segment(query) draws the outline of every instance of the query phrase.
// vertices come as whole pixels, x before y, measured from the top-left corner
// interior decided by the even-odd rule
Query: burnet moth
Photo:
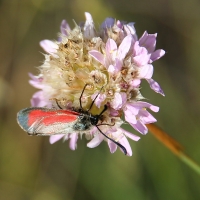
[[[83,110],[81,99],[86,88],[87,84],[86,84],[83,89],[79,99],[80,109],[76,110],[68,110],[62,109],[59,105],[57,101],[56,102],[59,108],[60,109],[52,109],[41,107],[32,107],[23,109],[17,113],[17,121],[20,127],[30,135],[33,136],[49,136],[57,134],[66,134],[74,132],[74,131],[83,132],[90,129],[94,125],[102,135],[103,134],[106,138],[110,140],[120,147],[123,151],[126,156],[127,152],[125,147],[102,132],[99,126],[106,125],[113,126],[108,124],[99,124],[99,122],[102,118],[103,113],[107,110],[107,106],[105,105],[103,110],[100,114],[96,115],[91,114],[90,111],[94,103],[100,92],[97,95],[92,102],[88,110]]]

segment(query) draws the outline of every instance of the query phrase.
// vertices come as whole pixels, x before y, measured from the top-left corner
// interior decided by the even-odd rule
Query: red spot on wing
[[[42,120],[42,123],[45,125],[49,125],[55,123],[69,123],[75,121],[77,118],[77,116],[66,116],[60,115],[62,116],[57,115],[55,116],[48,116]]]
[[[55,123],[68,123],[72,122],[76,120],[79,114],[79,113],[73,111],[65,110],[50,110],[36,109],[38,110],[34,110],[30,111],[28,121],[28,125],[31,126],[35,121],[40,120],[45,125],[49,125]]]

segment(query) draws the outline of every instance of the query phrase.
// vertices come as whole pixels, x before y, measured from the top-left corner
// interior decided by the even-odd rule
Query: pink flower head
[[[99,116],[97,125],[90,123],[86,130],[77,130],[72,126],[69,132],[67,128],[58,133],[55,132],[50,138],[51,145],[61,139],[69,140],[70,149],[75,150],[77,147],[77,139],[85,135],[88,140],[87,146],[91,148],[97,147],[102,141],[106,141],[111,153],[114,153],[119,146],[122,151],[122,146],[126,149],[128,157],[132,155],[132,151],[128,139],[138,141],[140,137],[121,128],[122,123],[128,123],[138,132],[145,135],[148,131],[146,124],[153,123],[157,120],[152,116],[148,110],[158,112],[159,108],[149,103],[142,101],[141,89],[140,85],[143,79],[147,81],[152,89],[157,93],[164,95],[163,91],[157,82],[152,79],[154,70],[153,63],[164,55],[165,51],[161,49],[156,50],[156,40],[157,34],[149,34],[145,31],[143,35],[138,39],[133,22],[128,23],[110,18],[106,18],[99,30],[95,28],[93,19],[90,13],[85,12],[86,19],[85,23],[76,26],[72,29],[65,20],[62,21],[58,41],[43,40],[39,43],[46,53],[44,62],[40,67],[40,74],[37,76],[30,74],[31,79],[30,84],[40,90],[33,95],[31,102],[32,106],[39,107],[56,107],[53,103],[52,99],[56,99],[59,108],[65,108],[75,110],[82,110],[83,113],[89,113],[89,116]],[[88,123],[86,119],[85,123]]]

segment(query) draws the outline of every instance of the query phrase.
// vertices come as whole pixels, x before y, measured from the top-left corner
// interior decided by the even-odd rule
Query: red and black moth
[[[80,104],[80,108],[76,111],[70,110],[66,110],[61,108],[57,102],[59,109],[52,109],[40,107],[32,107],[23,109],[17,113],[17,121],[20,127],[30,135],[33,136],[49,136],[57,134],[66,134],[71,133],[76,131],[81,132],[88,130],[94,126],[98,129],[100,133],[120,147],[123,151],[126,156],[127,152],[125,147],[102,132],[99,126],[106,125],[110,124],[99,124],[99,122],[102,118],[103,113],[107,110],[107,106],[105,105],[103,110],[100,114],[96,115],[91,114],[90,111],[96,99],[100,93],[100,91],[92,102],[88,110],[84,110],[82,106],[81,99],[87,84],[86,84],[83,89],[79,99]]]

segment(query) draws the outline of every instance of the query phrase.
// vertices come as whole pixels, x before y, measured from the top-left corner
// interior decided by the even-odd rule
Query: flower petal
[[[150,58],[152,62],[159,59],[163,56],[165,55],[165,51],[163,49],[159,49],[157,50],[152,53]]]
[[[34,76],[33,74],[29,73],[29,77],[32,79],[30,81],[29,79],[29,83],[34,87],[38,89],[43,89],[44,87],[43,83],[42,85],[43,78],[39,76]]]
[[[108,145],[111,153],[114,153],[117,149],[117,145],[113,142],[110,140],[108,140]]]
[[[129,84],[133,87],[139,87],[140,83],[141,83],[141,79],[134,79],[130,81]]]
[[[41,42],[40,40],[40,45],[47,53],[52,54],[56,53],[58,48],[58,45],[56,43],[49,40],[42,40]]]
[[[120,93],[116,92],[113,100],[111,103],[112,108],[116,110],[118,110],[123,107],[123,106],[126,102],[127,98],[126,93],[122,92]]]
[[[98,61],[103,65],[104,65],[105,61],[104,63],[104,58],[103,54],[102,54],[98,51],[94,50],[90,50],[92,51],[89,51],[89,53],[94,59]]]
[[[129,111],[133,114],[131,115],[137,115],[139,111],[140,107],[139,108],[136,106],[134,106],[138,104],[135,103],[127,103],[126,106],[126,110],[124,111]]]
[[[105,29],[113,27],[115,20],[114,18],[106,18],[104,22],[101,24],[101,28],[104,29]]]
[[[125,120],[130,123],[132,124],[136,124],[137,123],[136,116],[129,110],[125,110],[124,112],[125,116]]]
[[[139,132],[144,135],[146,135],[148,131],[147,127],[138,120],[136,124],[134,124],[130,123],[130,124],[133,128]]]
[[[147,48],[145,49],[147,49],[149,53],[151,53],[155,50],[156,42],[157,33],[153,34],[149,34],[145,31],[141,38],[139,40],[140,46],[143,46]]]
[[[140,139],[140,137],[123,129],[121,128],[119,128],[123,134],[124,134],[131,139],[135,141],[141,140]]]
[[[70,135],[70,141],[69,146],[71,150],[75,150],[77,146],[78,134],[79,133],[73,133],[71,134]]]
[[[129,51],[132,43],[132,35],[129,35],[125,37],[122,42],[119,46],[117,53],[117,58],[122,61],[125,57]]]
[[[142,111],[140,111],[140,121],[145,124],[155,123],[157,121],[148,111],[144,110]]]
[[[65,136],[65,134],[60,134],[58,135],[53,135],[49,137],[49,141],[51,145],[52,144],[56,142]]]
[[[147,65],[142,66],[138,68],[139,77],[142,78],[146,79],[150,79],[152,77],[154,68],[153,67],[151,64],[147,64]]]
[[[148,108],[155,112],[158,112],[159,111],[159,107],[153,105],[149,103],[142,101],[136,101],[138,102],[131,103],[130,102],[128,106],[131,106],[127,108],[131,109],[129,108],[132,107],[133,111],[134,109],[138,111],[145,108]]]
[[[138,40],[137,39],[136,28],[135,30],[134,24],[136,23],[132,22],[130,23],[129,23],[125,25],[124,24],[124,29],[127,35],[130,34],[133,36],[134,41]]]
[[[119,112],[111,107],[109,109],[110,112],[109,115],[115,117],[119,116]]]
[[[128,141],[126,137],[124,135],[119,141],[121,145],[122,145],[126,148],[127,152],[128,157],[129,156],[132,156],[132,150]],[[124,153],[122,149],[120,147],[120,150]]]
[[[34,93],[31,99],[31,105],[34,107],[44,107],[48,105],[49,103],[45,97],[43,91],[39,91],[35,93]]]
[[[122,61],[117,58],[115,60],[115,65],[114,66],[112,65],[109,66],[108,70],[111,74],[115,74],[119,72],[120,71],[121,71],[123,63]]]
[[[162,96],[166,96],[165,95],[162,89],[158,83],[152,79],[146,79],[150,86],[152,90],[153,90],[157,93],[161,94]]]
[[[60,28],[62,34],[68,36],[68,35],[71,30],[69,25],[66,20],[62,20]]]
[[[85,12],[86,21],[83,29],[84,33],[83,31],[84,38],[89,39],[93,39],[91,38],[95,37],[95,33],[94,24],[91,14],[87,12]]]
[[[145,55],[141,54],[140,55],[133,57],[133,60],[134,64],[138,65],[136,66],[141,66],[145,65],[149,62],[150,58],[151,55],[149,54],[143,54]]]
[[[105,63],[107,67],[109,64],[111,64],[115,61],[117,50],[117,46],[116,42],[112,39],[108,39],[106,43],[106,63]]]
[[[138,41],[136,41],[133,45],[133,62],[138,66],[140,66],[148,64],[150,59],[151,53],[150,55],[145,47],[142,47],[140,46]]]
[[[110,74],[114,74],[115,72],[115,66],[113,65],[109,65],[108,70],[108,71]]]
[[[87,142],[87,147],[92,148],[96,147],[103,141],[104,137],[102,134],[96,134],[92,140],[88,143]]]

